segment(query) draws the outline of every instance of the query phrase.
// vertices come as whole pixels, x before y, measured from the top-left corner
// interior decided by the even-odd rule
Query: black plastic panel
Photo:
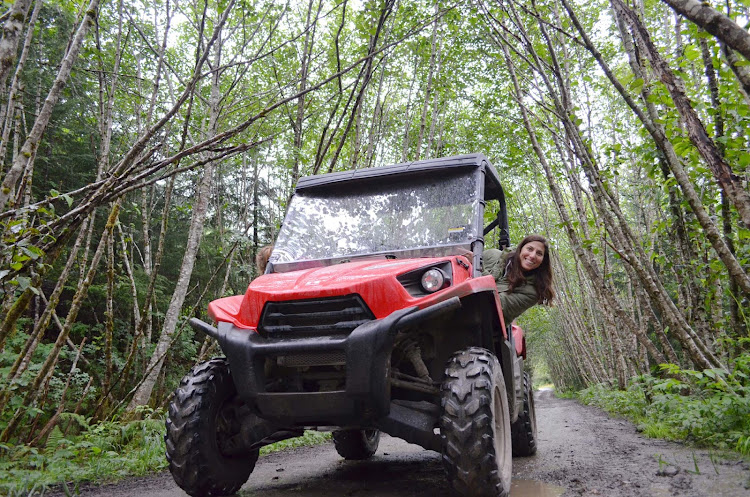
[[[258,331],[261,336],[269,338],[306,338],[322,336],[346,336],[357,327],[375,317],[358,294],[329,298],[266,303],[262,314]]]

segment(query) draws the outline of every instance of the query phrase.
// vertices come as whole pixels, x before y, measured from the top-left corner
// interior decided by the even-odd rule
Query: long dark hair
[[[549,245],[546,239],[542,236],[533,234],[526,237],[518,244],[515,251],[508,256],[508,262],[505,274],[506,278],[509,283],[509,290],[512,291],[526,281],[526,276],[535,275],[535,287],[539,304],[549,304],[554,299],[555,293],[553,286],[553,280],[550,259],[550,252]],[[521,265],[520,254],[523,247],[527,244],[534,241],[543,243],[545,251],[542,263],[538,268],[528,272],[524,272]]]

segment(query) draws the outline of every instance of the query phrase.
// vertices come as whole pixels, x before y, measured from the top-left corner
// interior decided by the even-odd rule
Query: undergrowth
[[[89,420],[79,415],[63,414],[60,422],[51,433],[43,446],[0,444],[0,495],[16,496],[42,495],[52,486],[60,487],[67,494],[74,494],[82,482],[93,482],[98,484],[116,481],[129,476],[141,476],[161,471],[167,467],[164,442],[165,427],[163,414],[155,413],[158,418],[133,421],[126,423],[109,422],[89,424]],[[278,442],[261,449],[261,455],[294,447],[324,443],[331,439],[330,434],[308,431],[303,436]]]
[[[734,361],[729,371],[721,369],[709,369],[701,371],[682,369],[672,364],[661,364],[657,374],[639,376],[633,379],[625,391],[613,390],[602,385],[595,385],[577,393],[576,397],[586,404],[596,405],[610,413],[629,418],[646,436],[687,442],[697,446],[734,450],[750,457],[750,354],[743,354]]]

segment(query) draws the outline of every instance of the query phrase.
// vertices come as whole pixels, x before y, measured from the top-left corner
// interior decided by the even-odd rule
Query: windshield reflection
[[[478,235],[474,214],[478,206],[477,178],[473,174],[466,173],[427,179],[423,177],[384,184],[382,177],[378,183],[353,188],[347,183],[334,184],[324,191],[305,191],[294,195],[271,257],[272,263],[338,258],[455,245],[467,245]]]

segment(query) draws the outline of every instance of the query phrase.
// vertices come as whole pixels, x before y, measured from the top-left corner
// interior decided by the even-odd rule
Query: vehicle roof
[[[424,160],[372,168],[368,168],[303,177],[299,179],[296,188],[296,192],[324,187],[331,184],[346,182],[375,181],[379,178],[387,178],[391,179],[394,175],[405,176],[422,173],[429,171],[434,171],[473,167],[479,168],[484,172],[485,182],[485,200],[504,200],[504,195],[497,172],[483,154],[477,153]]]

